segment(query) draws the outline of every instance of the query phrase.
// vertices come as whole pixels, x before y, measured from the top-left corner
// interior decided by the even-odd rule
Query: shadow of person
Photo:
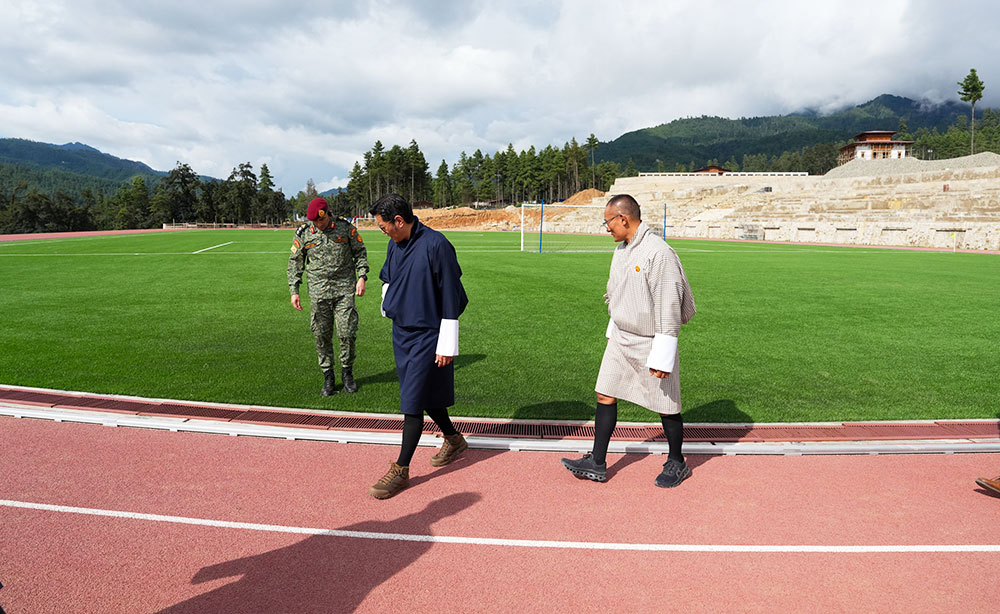
[[[428,481],[468,467],[479,462],[494,458],[499,455],[508,452],[505,450],[477,450],[469,449],[464,452],[457,458],[446,466],[434,468],[428,465],[429,471],[423,474],[423,468],[418,468],[419,475],[414,475],[414,463],[411,462],[411,475],[408,488],[412,488]]]
[[[430,503],[421,511],[388,521],[366,521],[343,527],[325,534],[317,534],[284,548],[204,567],[192,579],[192,585],[240,575],[237,580],[162,610],[158,614],[203,614],[209,612],[244,613],[321,613],[354,611],[372,590],[411,564],[432,546],[431,541],[409,541],[398,536],[431,536],[430,528],[437,521],[465,510],[481,499],[478,493],[465,492],[453,494]]]
[[[396,369],[391,369],[378,373],[354,378],[359,385],[383,383],[398,382],[398,375]],[[456,369],[460,369],[480,361],[486,358],[486,354],[474,354],[462,355],[455,356],[454,363]]]
[[[512,417],[518,419],[572,420],[593,421],[595,408],[593,403],[588,404],[581,401],[562,401],[554,400],[522,406],[517,409]]]
[[[380,383],[386,383],[395,382],[399,379],[396,370],[392,369],[375,374],[367,375],[355,378],[356,382],[359,386]]]
[[[623,470],[630,465],[640,461],[648,455],[644,454],[626,453],[621,455],[619,459],[607,467],[608,479],[613,478],[618,472]]]
[[[488,356],[485,354],[460,354],[454,358],[453,362],[455,366],[455,369],[460,369],[468,366],[485,359]]]
[[[684,443],[705,441],[722,442],[736,442],[741,440],[749,434],[753,427],[753,419],[737,407],[735,402],[729,399],[719,399],[699,405],[693,408],[684,410],[685,431]],[[699,430],[705,427],[690,426],[686,423],[717,423],[720,428],[715,432],[724,431],[722,435],[700,437]],[[690,455],[686,452],[688,466],[693,469],[703,464],[718,455],[704,454]]]

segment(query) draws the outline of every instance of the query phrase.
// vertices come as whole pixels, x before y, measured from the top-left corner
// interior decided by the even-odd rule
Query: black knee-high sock
[[[423,430],[423,418],[422,414],[405,414],[400,452],[397,460],[397,464],[405,467],[409,466]]]
[[[610,404],[597,403],[595,417],[595,437],[593,449],[593,458],[595,463],[602,464],[606,462],[606,456],[610,438],[616,425],[617,419],[617,401]]]
[[[435,423],[440,428],[443,435],[448,436],[456,435],[457,431],[453,425],[447,410],[447,408],[441,408],[437,409],[427,409],[426,413]]]
[[[683,421],[680,413],[666,415],[661,413],[661,421],[668,444],[669,448],[668,458],[684,462],[684,457],[682,453],[683,431]]]

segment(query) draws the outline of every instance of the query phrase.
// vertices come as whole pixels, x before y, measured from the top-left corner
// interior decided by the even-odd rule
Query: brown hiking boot
[[[401,466],[394,462],[392,462],[389,470],[377,483],[370,487],[369,494],[378,499],[388,499],[409,486],[409,468]]]
[[[1000,495],[1000,477],[993,479],[983,478],[979,478],[975,481],[978,485],[995,493]]]
[[[447,436],[443,436],[444,442],[439,452],[431,458],[430,463],[433,466],[438,467],[446,465],[453,461],[459,454],[467,449],[468,445],[461,433],[456,433],[455,435]]]

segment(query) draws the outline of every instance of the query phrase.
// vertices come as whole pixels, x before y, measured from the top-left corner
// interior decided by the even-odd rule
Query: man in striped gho
[[[696,311],[690,287],[677,254],[641,220],[639,205],[631,195],[617,195],[609,201],[605,210],[604,226],[618,244],[614,252],[605,296],[610,317],[606,335],[608,339],[596,385],[597,401],[593,452],[578,460],[562,459],[563,466],[578,477],[602,482],[607,480],[606,455],[610,438],[617,422],[617,399],[623,399],[659,413],[669,447],[668,458],[655,482],[658,487],[670,488],[678,485],[691,474],[682,454],[683,428],[679,379],[678,335],[681,325],[687,323]]]

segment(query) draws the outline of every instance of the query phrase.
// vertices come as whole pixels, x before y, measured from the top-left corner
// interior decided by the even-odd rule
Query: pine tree
[[[585,143],[585,147],[589,151],[591,159],[590,163],[592,172],[592,187],[596,188],[596,171],[595,152],[598,147],[599,142],[594,133],[591,133],[588,137]]]
[[[970,150],[971,155],[975,153],[975,103],[982,98],[984,88],[984,84],[977,76],[976,69],[972,68],[963,81],[958,83],[961,88],[958,92],[962,101],[971,103]]]

